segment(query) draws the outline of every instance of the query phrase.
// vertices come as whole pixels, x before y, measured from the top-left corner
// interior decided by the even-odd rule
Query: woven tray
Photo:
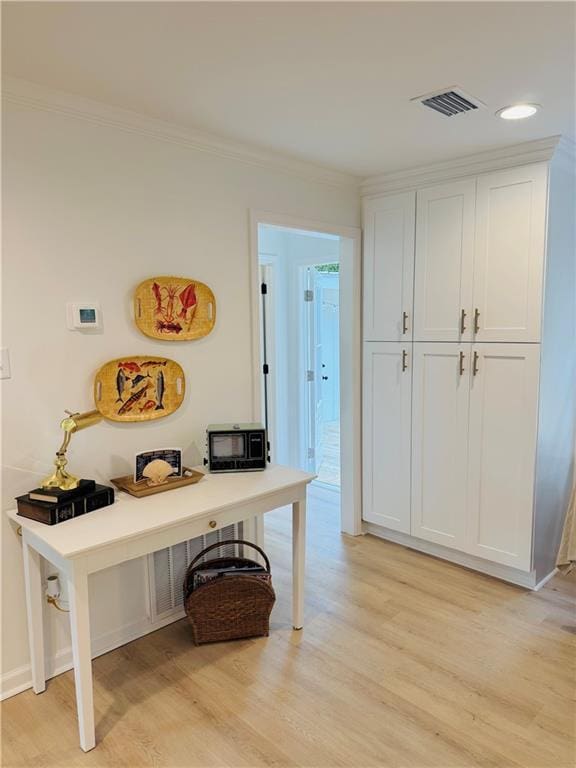
[[[144,281],[136,287],[134,297],[134,316],[136,325],[141,332],[152,338],[165,341],[188,341],[202,338],[211,332],[214,326],[216,317],[216,302],[212,290],[203,283],[186,277],[168,276],[157,276]]]
[[[94,382],[94,398],[96,407],[105,418],[113,421],[124,422],[150,421],[168,416],[179,408],[183,401],[185,393],[185,378],[183,369],[178,363],[165,357],[140,355],[133,355],[109,361],[96,372]]]
[[[126,492],[136,497],[144,497],[197,483],[204,477],[204,473],[184,467],[183,472],[190,472],[191,476],[183,477],[168,478],[165,484],[157,486],[148,486],[145,480],[135,483],[133,475],[129,475],[117,478],[112,478],[111,481],[118,489]]]

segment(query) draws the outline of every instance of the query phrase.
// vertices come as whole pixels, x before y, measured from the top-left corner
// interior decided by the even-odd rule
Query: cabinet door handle
[[[473,362],[473,375],[476,376],[479,370],[478,363],[479,357],[479,353],[476,351],[474,351]]]
[[[474,333],[476,334],[480,331],[480,326],[479,322],[480,312],[478,308],[475,308],[474,315]]]
[[[405,372],[407,369],[407,351],[403,349],[402,354],[402,372]]]
[[[463,375],[465,371],[464,366],[464,356],[465,358],[464,352],[460,351],[459,356],[459,373],[461,377]]]
[[[465,309],[461,309],[460,324],[460,331],[463,335],[466,329],[465,321],[467,313],[466,313]]]
[[[408,330],[408,314],[405,310],[403,313],[402,320],[402,334],[406,334]]]

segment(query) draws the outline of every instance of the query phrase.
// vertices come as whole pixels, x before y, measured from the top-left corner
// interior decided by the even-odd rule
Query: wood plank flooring
[[[326,768],[467,768],[475,766],[506,768],[572,768],[575,764],[575,689],[576,683],[575,578],[558,576],[536,594],[371,537],[350,538],[339,535],[337,513],[323,496],[309,504],[306,622],[303,632],[293,632],[290,621],[290,511],[275,511],[267,521],[267,543],[278,597],[269,638],[194,648],[183,620],[99,658],[94,663],[97,748],[86,755],[78,749],[73,678],[71,671],[50,681],[44,695],[24,692],[2,704],[2,766],[11,767],[117,766],[224,767],[292,766]]]

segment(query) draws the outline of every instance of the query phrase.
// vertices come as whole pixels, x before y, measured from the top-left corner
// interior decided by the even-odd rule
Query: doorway
[[[304,337],[301,352],[306,373],[300,410],[305,414],[304,453],[301,465],[317,475],[317,482],[336,490],[340,490],[340,389],[339,340],[340,336],[339,317],[339,261],[301,267],[304,286],[302,294]]]
[[[266,214],[252,214],[254,303],[258,311],[254,313],[254,411],[257,418],[267,419],[272,462],[298,467],[317,475],[316,484],[338,496],[335,506],[340,507],[342,531],[355,534],[360,533],[360,262],[360,232],[352,228],[333,228]]]

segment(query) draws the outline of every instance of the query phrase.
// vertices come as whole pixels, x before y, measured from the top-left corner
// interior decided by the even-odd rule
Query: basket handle
[[[215,549],[223,546],[236,544],[251,547],[257,551],[263,558],[265,562],[267,571],[269,574],[271,572],[270,563],[266,553],[257,545],[251,542],[243,540],[226,540],[221,542],[217,542],[207,547],[203,550],[192,560],[187,569],[187,573],[190,573],[197,562],[209,552]]]

